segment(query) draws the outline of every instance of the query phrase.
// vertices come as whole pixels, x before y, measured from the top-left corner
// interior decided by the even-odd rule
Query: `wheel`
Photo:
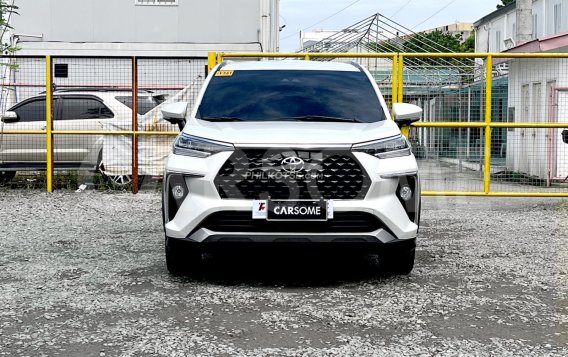
[[[15,177],[16,173],[16,171],[0,171],[0,184],[6,183],[10,181]]]
[[[129,188],[132,184],[133,179],[132,175],[108,175],[103,172],[104,166],[101,164],[99,167],[99,171],[105,180],[107,182],[114,188],[121,189]],[[138,177],[138,188],[140,188],[148,176],[140,175]]]
[[[108,182],[114,187],[121,188],[130,186],[132,182],[132,175],[107,175],[103,174],[103,175],[107,181]]]
[[[384,251],[379,254],[379,266],[382,272],[389,274],[396,275],[407,275],[411,273],[414,266],[414,260],[416,253],[416,249],[417,248],[413,247],[409,249],[388,249]]]
[[[201,250],[197,243],[180,240],[167,237],[165,239],[165,251],[166,265],[169,273],[175,276],[190,275],[194,276],[198,274],[201,263]]]

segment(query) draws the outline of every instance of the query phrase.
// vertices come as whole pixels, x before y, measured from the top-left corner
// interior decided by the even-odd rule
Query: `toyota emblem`
[[[288,158],[284,158],[281,162],[281,166],[283,170],[290,173],[302,170],[304,167],[304,160],[298,157],[286,157]]]

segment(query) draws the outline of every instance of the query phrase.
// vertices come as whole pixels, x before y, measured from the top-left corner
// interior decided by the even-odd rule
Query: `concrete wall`
[[[524,59],[510,61],[509,74],[508,107],[514,109],[514,121],[521,123],[548,122],[555,121],[568,123],[568,93],[552,91],[556,98],[557,107],[549,98],[551,92],[547,88],[553,84],[557,88],[568,86],[568,77],[561,75],[562,69],[566,69],[568,65],[568,59]],[[568,145],[563,143],[558,129],[530,129],[516,128],[507,130],[507,169],[520,172],[546,179],[550,170],[553,176],[568,177]]]
[[[157,5],[152,6],[135,4],[135,0],[16,0],[20,15],[13,17],[12,24],[21,42],[66,43],[126,43],[133,44],[148,43],[171,44],[256,44],[263,42],[263,49],[275,51],[278,46],[278,0],[191,0],[180,0],[178,5],[171,6]],[[26,45],[20,45],[25,51]]]
[[[542,38],[568,31],[568,0],[537,0],[532,2],[532,13],[536,18],[536,26],[533,30],[533,38]],[[501,31],[501,42],[510,37],[516,42],[516,11],[514,5],[512,9],[496,17],[476,23],[476,52],[494,52],[500,47],[495,43],[496,39],[495,32]],[[555,29],[554,22],[554,9],[555,5],[560,5],[561,15],[560,27]],[[501,51],[506,49],[504,42],[500,44]]]

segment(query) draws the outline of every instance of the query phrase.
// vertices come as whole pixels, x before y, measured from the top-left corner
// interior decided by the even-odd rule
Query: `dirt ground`
[[[75,356],[306,355],[313,356],[412,355],[423,356],[488,355],[511,356],[540,355],[568,355],[568,201],[549,199],[458,198],[424,198],[415,270],[406,277],[379,276],[375,261],[359,256],[297,253],[251,255],[244,252],[208,257],[205,274],[198,279],[171,277],[165,269],[160,195],[152,192],[141,193],[59,192],[50,195],[42,192],[0,189],[0,356]]]

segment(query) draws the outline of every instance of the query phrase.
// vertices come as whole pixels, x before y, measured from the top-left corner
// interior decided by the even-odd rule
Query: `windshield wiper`
[[[336,117],[330,116],[308,115],[303,116],[287,117],[279,118],[274,120],[293,121],[304,121],[325,122],[342,122],[363,123],[359,120],[354,118]]]
[[[198,119],[200,119],[209,121],[214,122],[228,122],[245,121],[244,119],[237,117],[225,117],[221,116],[219,117],[202,117]]]

